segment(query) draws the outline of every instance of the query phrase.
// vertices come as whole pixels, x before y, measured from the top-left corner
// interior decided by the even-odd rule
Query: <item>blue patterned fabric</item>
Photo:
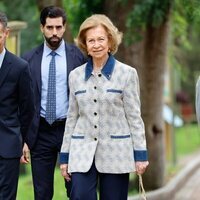
[[[56,69],[55,60],[56,52],[53,51],[49,54],[51,54],[52,58],[49,65],[49,73],[48,86],[47,97],[46,114],[46,121],[50,124],[52,124],[56,119]]]

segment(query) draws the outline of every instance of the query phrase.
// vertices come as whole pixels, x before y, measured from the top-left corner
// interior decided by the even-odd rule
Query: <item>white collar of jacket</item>
[[[101,71],[102,74],[109,80],[110,80],[115,64],[115,59],[113,55],[109,54],[109,57],[106,63]],[[86,63],[85,74],[85,81],[87,81],[90,77],[92,73],[93,69],[93,64],[91,56],[88,60],[87,65]]]

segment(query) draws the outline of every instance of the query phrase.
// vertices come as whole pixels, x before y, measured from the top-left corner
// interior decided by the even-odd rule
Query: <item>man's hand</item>
[[[23,150],[23,155],[21,156],[20,163],[25,164],[29,163],[30,161],[30,151],[26,143],[24,143]]]
[[[71,181],[71,178],[69,173],[68,172],[68,164],[61,164],[60,166],[61,174],[67,181],[67,182]]]

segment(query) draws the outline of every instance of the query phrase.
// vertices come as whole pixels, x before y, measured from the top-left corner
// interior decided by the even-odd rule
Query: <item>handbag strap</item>
[[[141,196],[142,200],[147,200],[145,190],[143,184],[142,175],[140,174],[138,174],[139,180],[139,192]]]

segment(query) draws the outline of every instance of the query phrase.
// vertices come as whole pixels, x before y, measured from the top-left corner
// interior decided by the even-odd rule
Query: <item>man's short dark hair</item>
[[[7,24],[8,20],[6,14],[2,12],[0,12],[0,22],[3,26],[5,29],[7,26]]]
[[[63,26],[66,22],[66,14],[64,10],[62,8],[54,6],[47,6],[49,7],[45,7],[41,12],[40,17],[40,21],[43,26],[46,24],[46,19],[47,17],[52,18],[62,17],[63,21]]]

